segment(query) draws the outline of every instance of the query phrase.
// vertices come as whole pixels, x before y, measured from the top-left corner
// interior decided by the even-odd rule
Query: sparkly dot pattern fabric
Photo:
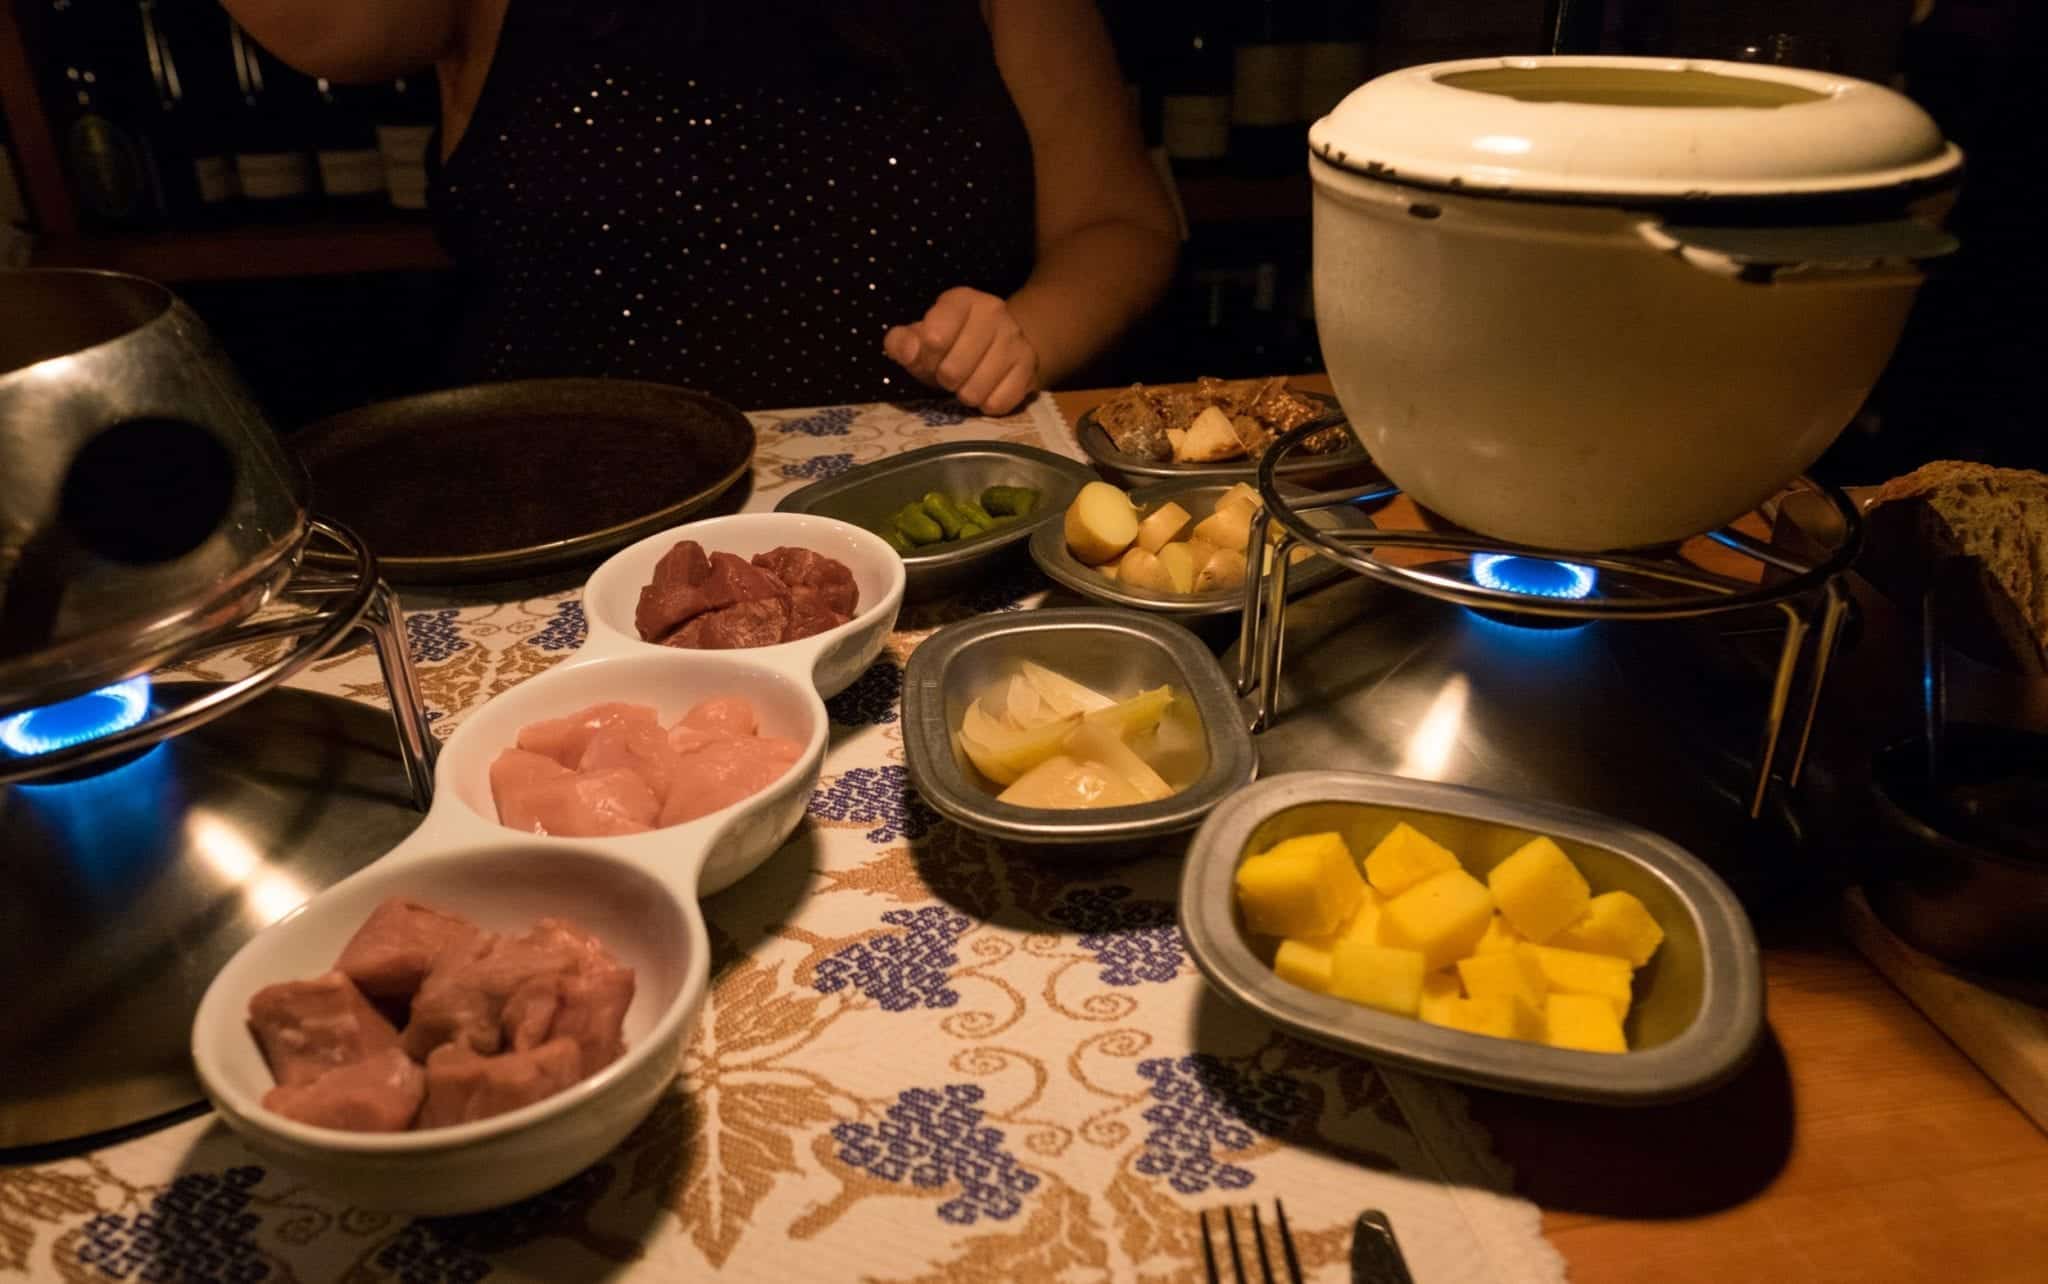
[[[606,35],[558,32],[530,3],[513,3],[476,113],[431,191],[439,233],[471,288],[453,374],[462,381],[532,377],[599,376],[649,379],[702,388],[748,409],[930,395],[880,351],[886,328],[919,319],[943,290],[962,285],[1006,296],[1021,284],[1032,262],[1033,196],[1030,144],[981,31],[944,103],[890,72],[813,79],[765,57],[749,66],[660,26]]]

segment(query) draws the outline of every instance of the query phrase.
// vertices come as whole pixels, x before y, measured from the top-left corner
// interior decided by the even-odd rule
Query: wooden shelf
[[[318,220],[306,223],[248,224],[211,229],[120,235],[80,234],[45,238],[34,258],[39,266],[86,267],[126,272],[169,283],[449,268],[450,264],[426,223],[393,218],[370,221]]]

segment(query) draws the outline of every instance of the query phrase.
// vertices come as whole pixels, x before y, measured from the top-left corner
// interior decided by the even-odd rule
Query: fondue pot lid
[[[1829,73],[1770,65],[1670,59],[1562,56],[1471,59],[1410,67],[1379,77],[1354,91],[1309,130],[1310,153],[1333,166],[1381,180],[1488,195],[1579,201],[1685,201],[1877,194],[1953,184],[1963,160],[1929,116],[1906,97],[1875,84]]]

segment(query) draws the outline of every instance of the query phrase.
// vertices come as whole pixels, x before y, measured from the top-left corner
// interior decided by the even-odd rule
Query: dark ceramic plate
[[[313,509],[361,534],[393,583],[438,585],[519,578],[590,563],[651,533],[679,524],[712,504],[748,474],[755,446],[755,431],[738,409],[704,393],[658,384],[618,380],[562,379],[474,385],[369,405],[317,423],[288,439],[311,476]]]
[[[1242,481],[1255,482],[1258,468],[1257,460],[1239,459],[1212,463],[1157,462],[1122,453],[1097,421],[1093,408],[1078,417],[1075,426],[1079,446],[1092,461],[1127,478],[1163,480]],[[1343,449],[1320,455],[1295,454],[1276,470],[1281,477],[1297,481],[1347,469],[1371,466],[1370,458],[1355,439]],[[1335,398],[1327,394],[1297,389],[1298,394],[1317,404],[1323,414],[1336,414],[1340,408]]]

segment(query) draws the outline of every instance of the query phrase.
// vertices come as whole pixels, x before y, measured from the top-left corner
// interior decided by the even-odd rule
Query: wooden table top
[[[1952,1284],[2041,1280],[2048,1265],[2048,1138],[1852,948],[1832,923],[1761,924],[1769,1032],[1755,1060],[1736,1080],[1704,1098],[1668,1108],[1616,1110],[1472,1091],[1473,1110],[1516,1173],[1517,1190],[1543,1207],[1545,1233],[1566,1258],[1576,1284],[1654,1280],[1661,1284],[1941,1280]],[[1069,421],[1117,390],[1060,393],[1053,398]],[[1297,386],[1327,391],[1323,377],[1302,377]]]

